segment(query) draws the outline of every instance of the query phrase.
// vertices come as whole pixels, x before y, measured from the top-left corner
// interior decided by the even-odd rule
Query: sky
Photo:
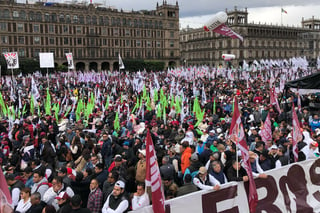
[[[290,26],[301,26],[302,17],[309,20],[313,15],[316,19],[320,19],[320,0],[238,0],[226,0],[222,1],[212,0],[178,0],[180,16],[180,27],[185,28],[188,26],[192,28],[201,27],[216,13],[220,11],[225,11],[226,7],[229,10],[233,10],[236,5],[239,10],[247,9],[249,14],[248,19],[249,23],[255,23],[281,25],[281,8],[287,11],[287,14],[282,13],[282,24]],[[157,1],[160,6],[164,0],[92,0],[93,3],[101,4],[129,11],[132,10],[156,10]],[[54,1],[66,1],[70,2],[75,1],[81,2],[82,1],[91,1],[89,0],[51,0]],[[176,0],[166,0],[168,4],[176,4]]]

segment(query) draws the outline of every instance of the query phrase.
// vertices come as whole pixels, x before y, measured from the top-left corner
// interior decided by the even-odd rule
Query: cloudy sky
[[[282,22],[284,25],[295,26],[300,26],[302,17],[309,20],[313,16],[318,19],[320,19],[320,0],[239,0],[178,0],[180,11],[180,25],[183,29],[188,26],[193,27],[201,27],[216,13],[220,11],[225,11],[226,7],[229,10],[233,10],[235,5],[239,9],[248,8],[249,16],[249,22],[271,24],[281,24],[281,8],[284,8],[287,12],[287,14],[282,13]],[[162,5],[163,0],[92,0],[93,3],[98,3],[109,6],[112,6],[118,9],[129,10],[155,10],[157,2]],[[89,2],[91,0],[51,0],[54,1],[79,1],[77,2],[85,1]],[[170,4],[176,4],[176,0],[165,0]]]

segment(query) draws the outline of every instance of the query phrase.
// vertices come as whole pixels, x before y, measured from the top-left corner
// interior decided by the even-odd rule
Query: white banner
[[[268,212],[276,213],[289,212],[320,212],[320,159],[296,163],[277,169],[266,172],[269,178],[265,179],[256,178],[255,180],[258,196],[257,213]],[[249,212],[247,197],[249,187],[248,183],[238,182],[231,182],[221,186],[220,191],[207,191],[203,190],[180,197],[165,201],[166,212],[176,213],[181,212],[213,213],[222,212]],[[149,206],[133,212],[146,213],[152,213],[152,207]]]
[[[54,58],[53,53],[39,53],[40,64],[40,68],[54,68]]]
[[[73,70],[74,68],[73,56],[72,53],[66,53],[66,56],[68,64],[68,68],[69,70]]]
[[[9,53],[4,53],[4,55],[7,65],[7,69],[18,69],[19,67],[18,53],[16,52],[7,52]]]

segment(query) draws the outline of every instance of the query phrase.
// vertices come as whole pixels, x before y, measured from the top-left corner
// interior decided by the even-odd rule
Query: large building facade
[[[179,33],[179,8],[178,3],[171,5],[164,0],[161,5],[157,4],[155,10],[130,11],[126,11],[103,7],[91,4],[87,5],[67,4],[54,4],[50,6],[42,3],[28,4],[17,4],[11,0],[7,1],[0,0],[0,49],[1,53],[14,51],[18,52],[20,58],[28,58],[38,60],[40,52],[54,52],[55,65],[62,64],[67,64],[65,53],[73,52],[74,63],[77,70],[113,70],[118,68],[118,54],[120,54],[123,60],[130,59],[143,59],[153,61],[160,61],[164,62],[166,66],[174,66],[180,64]]]
[[[314,20],[302,20],[302,27],[291,27],[285,26],[248,23],[248,13],[247,9],[241,11],[235,7],[233,11],[226,11],[228,16],[227,25],[244,38],[243,42],[237,39],[231,39],[213,32],[205,32],[202,28],[194,29],[185,29],[180,31],[180,45],[181,63],[188,65],[196,65],[205,64],[215,66],[225,63],[222,58],[222,54],[226,53],[235,55],[236,59],[231,62],[234,66],[241,64],[244,60],[249,63],[256,59],[274,59],[289,58],[299,56],[306,56],[311,61],[315,59],[320,53],[320,21]]]

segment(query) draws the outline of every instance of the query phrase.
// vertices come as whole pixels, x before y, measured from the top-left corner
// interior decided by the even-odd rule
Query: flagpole
[[[282,6],[281,9],[281,27],[282,25],[282,12],[283,14],[282,10]]]

